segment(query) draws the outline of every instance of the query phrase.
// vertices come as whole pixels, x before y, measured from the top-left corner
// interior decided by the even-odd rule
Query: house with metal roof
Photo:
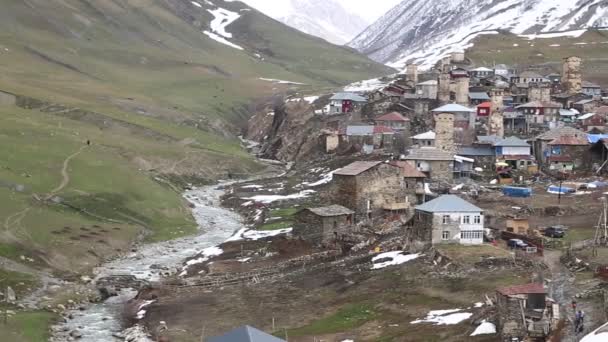
[[[435,199],[415,207],[414,224],[415,228],[415,236],[434,245],[448,243],[455,243],[469,245],[478,245],[483,243],[484,233],[484,220],[483,209],[476,206],[455,195],[443,195]]]
[[[550,130],[539,135],[532,139],[533,143],[533,149],[536,160],[540,163],[547,165],[549,162],[548,157],[557,155],[558,154],[551,151],[559,151],[555,149],[549,144],[557,139],[564,137],[570,137],[587,139],[587,135],[585,132],[575,128],[566,126]],[[561,156],[557,159],[563,159]],[[556,158],[553,158],[555,162]]]
[[[352,113],[360,110],[363,105],[367,103],[367,99],[355,93],[345,92],[337,93],[330,98],[329,109],[329,114],[331,115],[347,113]]]
[[[410,119],[397,112],[391,112],[376,118],[375,121],[378,125],[386,126],[398,131],[408,130],[410,126]]]
[[[209,342],[286,342],[285,340],[278,338],[250,326],[246,325],[235,329],[223,335],[215,337],[210,338],[205,341]]]
[[[433,147],[435,146],[436,134],[434,131],[427,131],[427,132],[416,135],[412,137],[413,145],[421,147]]]
[[[294,216],[294,220],[293,235],[304,240],[320,245],[329,245],[337,243],[343,239],[345,235],[352,231],[354,222],[354,211],[340,205],[331,205],[329,206],[303,209],[297,212]]]
[[[470,92],[469,95],[469,100],[471,105],[478,105],[491,100],[490,96],[485,92]]]
[[[585,94],[594,98],[598,98],[601,97],[601,86],[592,82],[584,81],[582,83],[582,92]]]
[[[454,122],[455,126],[461,128],[466,129],[470,128],[475,127],[476,116],[477,110],[466,107],[458,104],[452,103],[453,104],[448,104],[432,110],[433,113],[437,115],[444,113],[449,113],[454,115]]]

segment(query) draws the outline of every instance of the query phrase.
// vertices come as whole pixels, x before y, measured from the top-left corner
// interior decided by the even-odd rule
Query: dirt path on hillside
[[[70,180],[69,174],[68,172],[69,164],[72,159],[76,157],[84,151],[88,146],[86,145],[81,147],[78,151],[69,156],[64,160],[61,172],[62,180],[58,187],[54,189],[47,195],[46,200],[50,199],[56,194],[61,191],[69,184]]]

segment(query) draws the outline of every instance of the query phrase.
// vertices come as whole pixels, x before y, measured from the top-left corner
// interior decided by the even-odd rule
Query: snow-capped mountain
[[[365,29],[370,24],[358,15],[344,8],[338,1],[332,0],[282,0],[278,3],[267,0],[242,0],[252,7],[257,9],[267,15],[303,32],[322,38],[334,44],[342,45],[348,42]]]
[[[498,29],[518,34],[532,34],[561,31],[569,31],[593,27],[608,27],[608,0],[427,0],[404,0],[348,44],[376,60],[397,67],[403,67],[405,63],[412,62],[428,68],[442,57],[453,51],[461,51],[469,47],[472,40],[480,34],[496,34]],[[573,35],[572,31],[564,34]]]

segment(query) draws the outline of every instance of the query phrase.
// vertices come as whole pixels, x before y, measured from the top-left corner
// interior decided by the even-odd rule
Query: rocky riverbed
[[[181,270],[183,261],[187,258],[201,253],[204,249],[218,245],[227,240],[237,232],[242,231],[246,228],[240,215],[221,206],[220,198],[224,194],[223,185],[205,187],[185,192],[184,196],[192,205],[192,211],[200,229],[197,235],[170,241],[142,246],[129,255],[115,260],[95,269],[96,280],[114,276],[133,276],[142,281],[157,282],[164,276],[176,274]],[[66,312],[65,322],[53,327],[52,341],[60,342],[77,340],[87,342],[110,342],[122,340],[136,342],[146,342],[150,341],[141,328],[136,326],[123,331],[123,313],[125,304],[136,295],[135,289],[125,290],[101,303]],[[145,315],[145,309],[141,308],[139,317]]]

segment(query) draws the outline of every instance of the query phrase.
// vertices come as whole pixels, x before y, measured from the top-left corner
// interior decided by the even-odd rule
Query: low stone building
[[[353,230],[354,216],[354,211],[339,205],[325,206],[327,207],[310,208],[301,210],[295,214],[295,223],[293,232],[294,236],[299,237],[305,240],[310,241],[316,244],[330,244],[341,240],[344,234],[348,233]]]
[[[572,137],[577,139],[582,138],[587,138],[587,134],[580,130],[570,127],[562,127],[545,132],[537,136],[533,140],[533,149],[534,155],[537,161],[542,164],[547,164],[547,158],[554,155],[551,151],[551,146],[548,144],[561,137]]]
[[[447,151],[442,151],[436,148],[416,148],[410,149],[407,155],[403,159],[407,161],[419,171],[425,174],[430,179],[437,181],[442,181],[451,182],[454,177],[454,153]]]
[[[570,171],[582,169],[589,169],[591,166],[591,160],[592,158],[590,148],[592,147],[586,137],[581,136],[577,137],[569,136],[562,136],[548,143],[551,152],[547,158],[550,170],[566,171]]]
[[[386,211],[399,210],[405,210],[409,207],[403,181],[402,170],[398,167],[378,161],[357,161],[338,170],[333,173],[332,188],[332,202],[343,206],[354,211],[356,222],[372,220],[379,217],[383,217]]]
[[[410,120],[402,115],[401,113],[396,112],[392,112],[381,116],[375,119],[375,122],[379,125],[387,127],[397,131],[403,131],[408,130],[409,132],[410,126]]]
[[[446,243],[456,243],[470,245],[475,245],[482,244],[484,236],[484,219],[483,210],[455,195],[443,195],[433,200],[415,207],[414,224],[414,235],[416,239],[425,242],[430,242],[432,245]]]
[[[419,147],[435,147],[436,133],[432,131],[428,131],[428,132],[423,133],[413,136],[412,139],[413,145]]]
[[[404,183],[404,191],[406,195],[406,202],[410,203],[410,205],[415,205],[423,202],[425,191],[425,185],[426,175],[418,170],[413,166],[409,163],[405,161],[393,161],[389,164],[399,167],[401,170]]]
[[[511,341],[515,339],[519,341],[523,341],[527,338],[541,338],[542,341],[549,334],[552,329],[553,311],[553,305],[547,305],[546,291],[542,283],[530,283],[532,284],[519,285],[497,289],[497,301],[496,306],[498,314],[498,321],[497,328],[501,335],[503,341]]]

